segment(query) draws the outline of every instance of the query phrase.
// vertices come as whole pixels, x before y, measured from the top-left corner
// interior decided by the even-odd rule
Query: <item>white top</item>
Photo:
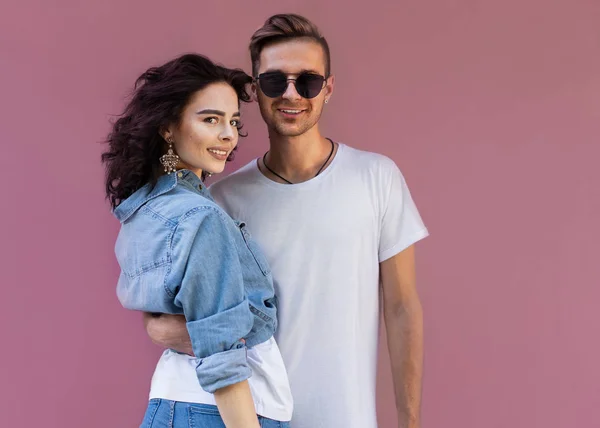
[[[348,428],[376,428],[376,371],[379,317],[379,263],[393,256],[428,235],[401,172],[392,160],[384,156],[359,150],[340,144],[337,154],[328,168],[311,180],[293,185],[276,183],[259,172],[256,159],[211,187],[212,196],[232,217],[246,222],[251,233],[264,251],[270,264],[279,301],[279,326],[276,336],[287,370],[294,399],[293,428],[343,427]]]
[[[288,379],[278,346],[273,337],[268,340],[252,348],[248,348],[247,356],[249,365],[254,373],[248,380],[257,414],[272,419],[280,421],[289,421],[292,415],[293,405]],[[149,399],[158,398],[176,401],[215,405],[214,395],[205,391],[201,388],[196,375],[197,359],[192,357],[166,349],[159,360],[152,379],[150,395]]]

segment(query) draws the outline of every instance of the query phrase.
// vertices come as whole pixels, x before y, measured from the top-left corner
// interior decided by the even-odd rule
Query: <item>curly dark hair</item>
[[[229,69],[216,64],[204,56],[196,54],[185,54],[158,67],[150,68],[136,79],[132,97],[124,111],[112,125],[112,129],[107,138],[108,150],[101,155],[101,159],[105,166],[105,191],[113,209],[139,189],[148,183],[154,186],[163,171],[159,159],[162,154],[166,153],[167,144],[159,132],[173,124],[179,124],[182,112],[194,94],[210,84],[222,82],[229,84],[235,91],[241,101],[248,102],[252,99],[247,91],[247,86],[253,79],[240,69]],[[233,151],[228,160],[232,159]]]

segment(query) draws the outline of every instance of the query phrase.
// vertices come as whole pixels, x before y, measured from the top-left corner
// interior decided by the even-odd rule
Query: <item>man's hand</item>
[[[192,348],[190,336],[187,330],[185,317],[182,315],[156,314],[144,313],[144,326],[153,343],[161,347],[166,348],[173,349],[178,352],[194,356]]]

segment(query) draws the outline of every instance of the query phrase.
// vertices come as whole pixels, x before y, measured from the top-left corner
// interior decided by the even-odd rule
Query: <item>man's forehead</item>
[[[310,71],[318,73],[324,73],[325,69],[325,57],[322,47],[316,42],[311,40],[295,39],[296,40],[284,41],[268,45],[262,50],[260,56],[259,73],[276,70],[291,74],[306,71]]]

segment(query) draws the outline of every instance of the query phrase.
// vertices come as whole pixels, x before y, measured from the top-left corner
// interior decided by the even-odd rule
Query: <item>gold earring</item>
[[[173,142],[171,137],[167,137],[167,143],[169,144],[167,154],[160,157],[160,162],[163,166],[166,173],[169,174],[176,171],[176,167],[179,162],[179,156],[174,153],[173,146]]]

